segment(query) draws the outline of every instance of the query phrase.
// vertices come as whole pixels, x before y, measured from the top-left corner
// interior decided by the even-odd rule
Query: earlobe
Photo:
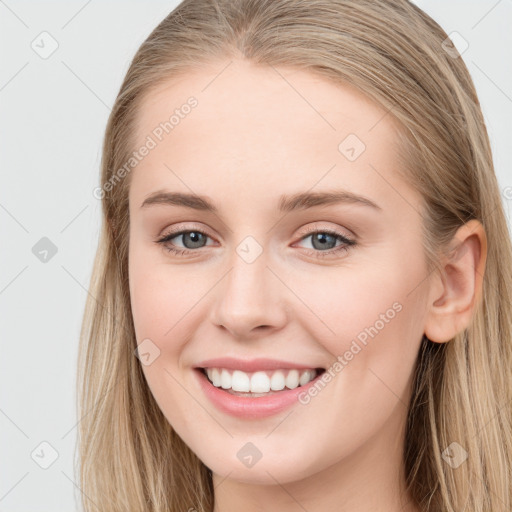
[[[487,238],[482,224],[476,220],[471,220],[458,229],[452,240],[449,253],[443,256],[441,272],[433,276],[431,282],[431,296],[429,297],[428,310],[425,328],[425,334],[432,342],[443,343],[449,341],[469,326],[481,297],[487,256]]]

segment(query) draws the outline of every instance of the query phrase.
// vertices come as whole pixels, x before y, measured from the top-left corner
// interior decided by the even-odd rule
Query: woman
[[[126,75],[106,128],[100,190],[104,219],[82,332],[79,382],[81,484],[85,510],[162,511],[302,510],[471,511],[511,510],[512,250],[481,110],[470,75],[442,29],[420,9],[406,1],[186,0],[167,16],[140,47]]]

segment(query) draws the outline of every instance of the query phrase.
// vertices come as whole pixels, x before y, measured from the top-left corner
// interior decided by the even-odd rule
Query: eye
[[[348,238],[343,234],[334,230],[313,228],[307,231],[308,234],[301,238],[301,242],[310,238],[314,250],[308,250],[307,254],[316,257],[322,257],[336,255],[344,251],[346,252],[351,247],[356,245],[356,241]],[[174,231],[165,235],[155,242],[161,245],[169,252],[179,256],[188,255],[198,251],[195,250],[206,246],[206,243],[209,238],[208,234],[198,229],[183,229]],[[175,240],[180,240],[184,247],[176,247]],[[338,240],[340,244],[336,246]]]
[[[301,241],[311,238],[311,244],[314,250],[308,252],[308,254],[314,257],[322,257],[336,255],[341,252],[345,252],[349,250],[349,248],[356,245],[356,241],[347,237],[343,234],[334,230],[313,228],[309,230],[308,234],[302,237]],[[340,241],[340,245],[336,246],[336,241]]]
[[[175,231],[168,234],[157,240],[157,243],[163,245],[166,250],[177,255],[185,255],[194,252],[194,250],[205,246],[205,241],[210,237],[202,231],[194,229],[195,230],[185,230]],[[176,248],[174,243],[170,243],[173,239],[180,239],[185,247],[184,249]]]

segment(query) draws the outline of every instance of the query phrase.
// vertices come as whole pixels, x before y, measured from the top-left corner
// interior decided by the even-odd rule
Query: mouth
[[[303,387],[322,375],[326,370],[323,368],[296,369],[292,368],[269,370],[261,370],[250,372],[219,367],[204,367],[195,369],[203,374],[211,385],[218,389],[235,396],[250,398],[266,397],[272,395]]]

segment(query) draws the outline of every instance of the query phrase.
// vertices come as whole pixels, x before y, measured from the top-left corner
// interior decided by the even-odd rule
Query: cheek
[[[334,374],[345,375],[339,379],[341,392],[360,397],[362,392],[371,401],[372,397],[387,392],[383,383],[387,384],[397,395],[406,395],[408,381],[412,373],[421,340],[426,310],[426,294],[421,284],[426,276],[420,254],[405,261],[399,256],[400,250],[395,250],[377,263],[320,271],[308,278],[296,276],[294,290],[307,307],[301,307],[302,314],[295,315],[294,319],[301,323],[302,328],[331,354],[333,364],[337,361],[336,367],[332,369]]]
[[[191,322],[197,322],[200,308],[193,306],[206,291],[198,290],[195,278],[191,281],[188,273],[178,266],[173,267],[151,259],[150,252],[143,253],[134,248],[129,260],[130,293],[133,318],[137,342],[149,352],[151,360],[148,364],[142,364],[142,369],[151,392],[158,405],[171,425],[181,426],[181,430],[194,429],[194,419],[198,415],[197,406],[183,386],[184,375],[180,366],[182,353],[193,332]]]
[[[129,273],[130,297],[135,330],[138,342],[145,338],[154,339],[156,343],[171,336],[174,331],[174,326],[186,312],[186,307],[197,295],[197,283],[195,279],[190,279],[189,273],[182,267],[163,264],[160,251],[148,250],[135,245],[130,248]]]

